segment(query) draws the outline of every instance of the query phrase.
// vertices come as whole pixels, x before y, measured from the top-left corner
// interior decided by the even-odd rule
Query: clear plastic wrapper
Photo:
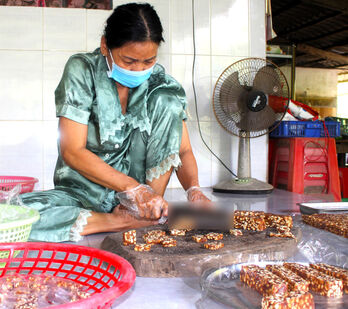
[[[2,205],[16,205],[26,207],[23,203],[20,197],[21,185],[16,185],[18,186],[14,186],[11,190],[7,191],[1,191],[0,189],[0,210]],[[0,219],[0,223],[4,223],[16,220],[26,219],[26,214],[24,213],[18,213],[15,208],[8,208],[7,206],[6,211],[0,211]]]
[[[87,287],[67,279],[46,275],[23,275],[15,274],[13,275],[7,275],[0,278],[0,309],[19,308],[44,308],[69,303],[83,299],[88,298],[91,294],[86,291]]]
[[[20,197],[21,187],[20,185],[15,185],[11,190],[5,191],[0,190],[0,204],[7,204],[24,206],[24,205]]]
[[[228,308],[243,309],[245,308],[256,309],[261,307],[262,295],[245,285],[239,278],[240,271],[243,265],[249,265],[249,263],[242,263],[205,271],[201,277],[202,297],[197,303],[197,307],[202,309],[215,307],[212,303],[216,304],[216,308]],[[348,301],[348,295],[344,294],[342,297],[330,298],[311,292],[314,298],[315,308],[327,308],[344,309]],[[256,262],[252,263],[260,266],[261,267],[272,264],[280,264],[280,262],[269,261],[267,262]]]
[[[23,204],[21,199],[19,195],[21,188],[19,185],[8,191],[0,191],[0,242],[10,242],[27,241],[33,223],[39,220],[40,216],[38,211],[34,209],[28,207]],[[4,255],[0,254],[0,258]]]
[[[293,262],[325,263],[341,267],[348,269],[348,239],[321,229],[315,228],[299,221],[298,226],[301,228],[303,237],[297,246],[298,250],[296,255],[292,259]]]
[[[215,267],[207,268],[202,273],[200,281],[202,290],[202,297],[196,303],[197,307],[202,309],[209,308],[261,308],[261,304],[262,296],[258,293],[242,283],[239,278],[239,273],[242,265],[255,264],[264,267],[268,264],[279,264],[286,262],[300,263],[306,265],[317,263],[324,263],[348,269],[348,240],[342,236],[336,235],[324,230],[318,229],[303,223],[300,216],[296,216],[294,220],[294,227],[301,229],[302,238],[298,240],[296,249],[293,255],[269,259],[263,254],[256,254],[252,255],[238,263],[224,266],[216,265]],[[326,308],[341,309],[345,308],[348,301],[348,294],[344,293],[342,297],[330,298],[311,292],[314,296],[315,308]]]

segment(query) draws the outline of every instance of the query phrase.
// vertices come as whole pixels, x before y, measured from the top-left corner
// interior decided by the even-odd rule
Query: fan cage
[[[278,127],[288,108],[289,102],[289,87],[286,78],[278,66],[269,60],[261,58],[245,58],[232,64],[222,72],[215,85],[213,97],[213,108],[215,116],[222,127],[228,132],[239,137],[243,137],[252,138],[261,136],[269,133]],[[283,107],[282,111],[276,113],[276,120],[272,126],[259,130],[251,130],[247,132],[240,129],[236,124],[241,118],[241,113],[236,113],[232,115],[228,114],[223,108],[220,102],[221,87],[228,77],[235,72],[238,72],[238,79],[240,84],[246,89],[251,89],[253,86],[253,82],[257,72],[262,68],[267,67],[271,67],[279,80],[281,87],[278,91],[265,94],[277,97],[281,102],[282,100]],[[274,76],[269,77],[274,79]]]

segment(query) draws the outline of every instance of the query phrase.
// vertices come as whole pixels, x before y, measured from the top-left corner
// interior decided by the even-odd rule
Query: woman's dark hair
[[[159,44],[164,40],[162,35],[163,29],[159,18],[153,7],[147,3],[130,3],[122,5],[115,8],[113,13],[109,17],[106,22],[106,26],[104,30],[104,34],[106,41],[107,47],[111,49],[120,47],[126,43],[131,42],[139,42],[150,41]]]

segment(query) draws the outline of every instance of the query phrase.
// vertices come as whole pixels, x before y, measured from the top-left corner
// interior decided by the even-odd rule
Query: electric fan
[[[269,133],[279,125],[287,110],[289,103],[289,91],[288,84],[284,75],[281,71],[275,64],[268,60],[260,58],[247,58],[236,62],[225,69],[218,79],[215,86],[213,96],[213,109],[216,117],[221,126],[231,134],[239,137],[238,170],[236,179],[232,179],[219,183],[213,187],[213,191],[218,192],[259,194],[272,192],[273,186],[267,183],[263,182],[251,177],[250,158],[250,138],[256,138]]]

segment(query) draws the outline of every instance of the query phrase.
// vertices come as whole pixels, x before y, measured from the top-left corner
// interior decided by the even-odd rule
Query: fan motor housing
[[[262,91],[252,90],[253,91],[249,91],[247,95],[247,106],[250,111],[256,112],[260,111],[264,109],[267,103],[267,98],[265,94]]]

